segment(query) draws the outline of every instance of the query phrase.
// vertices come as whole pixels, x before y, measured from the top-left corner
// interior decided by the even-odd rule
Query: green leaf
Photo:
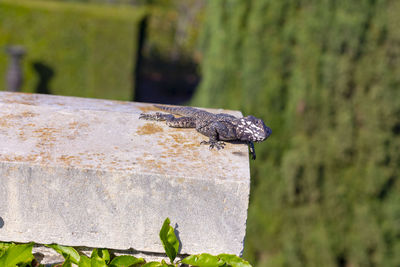
[[[225,262],[218,257],[216,256],[211,255],[207,253],[202,253],[204,254],[192,255],[191,255],[185,258],[181,261],[182,263],[195,266],[206,267],[221,266],[225,264]]]
[[[68,255],[65,259],[65,260],[61,267],[72,267],[71,260],[70,259],[70,255]]]
[[[29,243],[27,244],[23,244],[17,245],[13,244],[10,246],[8,248],[0,258],[0,266],[3,267],[13,267],[19,264],[31,262],[34,258],[33,254],[32,256],[32,251],[33,243]]]
[[[175,267],[176,265],[171,264],[167,264],[163,259],[161,263],[159,262],[155,262],[155,261],[147,263],[141,266],[142,267]]]
[[[97,248],[93,250],[91,256],[92,260],[94,258],[98,258],[103,260],[104,262],[108,263],[110,260],[110,255],[108,250],[106,249],[97,249]]]
[[[144,259],[142,258],[137,258],[133,256],[125,255],[121,255],[123,256],[118,256],[113,259],[110,264],[110,267],[126,267],[141,263],[144,263]]]
[[[149,262],[141,266],[142,267],[162,267],[163,265],[159,262],[158,262],[152,261],[154,262]]]
[[[91,267],[91,261],[87,256],[83,255],[80,256],[80,260],[78,266],[79,267]]]
[[[3,255],[8,248],[15,245],[14,243],[6,242],[0,242],[0,258]]]
[[[64,257],[64,259],[67,259],[68,255],[70,257],[70,261],[75,264],[78,264],[80,259],[80,255],[79,254],[73,247],[63,246],[56,244],[55,244],[46,245],[46,246],[53,249]]]
[[[162,267],[176,267],[176,265],[172,264],[168,264],[164,261],[166,260],[163,260],[161,261]]]
[[[172,264],[178,253],[179,245],[180,245],[178,240],[174,232],[174,229],[169,225],[170,223],[170,219],[166,218],[160,231],[159,235],[165,251],[171,262]]]
[[[251,267],[251,264],[243,259],[235,255],[231,254],[220,254],[217,256],[227,264],[233,267]]]
[[[95,257],[90,259],[91,263],[91,267],[107,267],[107,265],[104,259],[103,259],[99,257]]]

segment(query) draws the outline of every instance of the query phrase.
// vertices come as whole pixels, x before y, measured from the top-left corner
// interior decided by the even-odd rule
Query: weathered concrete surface
[[[224,150],[211,150],[198,144],[206,138],[192,129],[176,129],[167,127],[164,123],[138,120],[140,112],[156,110],[150,104],[54,96],[0,92],[0,240],[22,242],[33,241],[44,244],[55,243],[74,246],[103,247],[118,249],[133,249],[146,252],[163,252],[158,234],[164,218],[170,217],[182,243],[181,253],[233,253],[238,254],[242,251],[246,224],[250,178],[247,145],[228,144]]]

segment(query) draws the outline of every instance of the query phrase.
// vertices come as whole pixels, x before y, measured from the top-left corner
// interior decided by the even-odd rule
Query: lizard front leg
[[[203,141],[199,144],[202,144],[209,145],[209,149],[217,148],[219,150],[224,148],[225,147],[225,143],[224,142],[219,140],[219,135],[218,130],[222,125],[217,122],[215,122],[208,125],[203,125],[203,127],[199,127],[195,129],[201,133],[209,137],[209,141]]]
[[[248,141],[249,150],[250,150],[251,157],[254,161],[256,159],[256,155],[254,145],[254,143],[250,141]]]
[[[210,138],[209,141],[203,141],[199,144],[202,144],[209,145],[209,148],[210,150],[214,148],[214,147],[218,149],[216,150],[224,149],[225,145],[226,144],[222,141],[215,140]]]

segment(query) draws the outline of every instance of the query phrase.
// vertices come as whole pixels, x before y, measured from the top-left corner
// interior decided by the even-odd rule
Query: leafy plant
[[[179,242],[174,232],[174,230],[170,225],[170,219],[166,218],[160,231],[159,235],[165,251],[171,262],[172,263],[176,257],[178,252],[179,246]]]
[[[120,267],[139,266],[145,262],[143,258],[137,258],[133,256],[127,255],[118,256],[113,258],[112,257],[107,249],[94,249],[91,254],[90,258],[85,255],[81,255],[78,251],[71,247],[57,245],[57,244],[46,245],[55,250],[64,257],[65,261],[62,266],[71,266],[71,262],[79,266],[77,267]]]
[[[32,250],[34,243],[22,244],[17,245],[13,243],[0,243],[0,266],[3,267],[26,266],[30,266],[30,264],[34,258],[33,253],[32,255]]]
[[[233,267],[246,267],[251,266],[248,262],[235,255],[227,254],[220,254],[216,256],[206,253],[195,255],[191,255],[174,264],[174,260],[177,256],[180,245],[179,241],[176,236],[174,230],[170,225],[170,219],[166,218],[160,231],[160,238],[163,245],[165,251],[171,262],[172,263],[167,265],[165,261],[160,262],[153,262],[147,263],[142,267],[151,267],[178,266],[182,263],[194,266],[205,267],[223,266],[226,267],[232,266]]]
[[[51,244],[46,246],[53,249],[64,257],[65,260],[60,267],[71,267],[73,263],[79,267],[171,267],[176,267],[182,264],[187,264],[192,266],[207,267],[221,266],[226,267],[252,267],[248,262],[235,255],[227,254],[220,254],[216,256],[206,253],[195,255],[191,255],[179,261],[174,262],[179,251],[180,243],[176,236],[173,228],[170,224],[170,219],[166,218],[160,231],[159,236],[164,248],[166,254],[170,260],[170,264],[163,260],[160,262],[154,261],[146,263],[144,259],[128,255],[114,256],[106,249],[94,249],[89,257],[80,253],[72,247],[57,245],[59,244]],[[18,266],[25,267],[32,266],[31,263],[34,258],[32,254],[32,248],[35,243],[16,245],[12,243],[0,243],[0,267],[13,267]]]

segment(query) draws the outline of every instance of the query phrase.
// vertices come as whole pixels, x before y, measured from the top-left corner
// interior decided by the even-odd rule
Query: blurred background
[[[400,1],[392,0],[290,0],[219,0],[84,0],[78,1],[0,0],[0,87],[5,90],[176,104],[233,109],[262,118],[273,130],[272,136],[264,143],[256,144],[257,160],[251,162],[252,184],[244,257],[256,266],[400,266]]]

